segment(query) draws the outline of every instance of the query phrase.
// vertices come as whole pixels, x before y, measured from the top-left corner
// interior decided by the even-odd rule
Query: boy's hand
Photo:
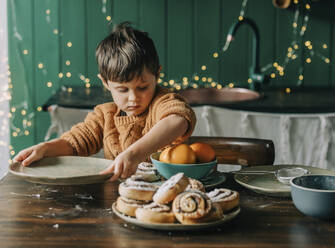
[[[37,161],[43,158],[45,155],[46,150],[45,143],[41,143],[36,145],[25,149],[21,151],[14,157],[13,161],[16,162],[22,162],[22,164],[23,166],[27,166],[31,164],[32,162]]]
[[[139,155],[135,155],[130,149],[126,149],[126,150],[118,155],[110,166],[104,170],[99,173],[101,174],[105,174],[114,173],[114,174],[110,179],[110,181],[114,181],[121,177],[122,178],[127,178],[129,177],[136,172],[138,164],[143,161],[144,158],[140,158],[143,157]]]

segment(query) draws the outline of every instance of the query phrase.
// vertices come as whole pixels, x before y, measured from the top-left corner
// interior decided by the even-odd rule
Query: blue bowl
[[[180,172],[182,172],[187,176],[196,179],[200,179],[208,174],[211,170],[217,163],[216,159],[212,161],[207,163],[189,164],[175,164],[167,163],[159,161],[159,157],[160,153],[155,153],[150,156],[152,162],[155,166],[160,174],[167,179],[176,174]]]
[[[335,176],[323,175],[306,175],[299,177],[294,178],[290,181],[291,189],[291,195],[294,203],[297,209],[303,213],[310,216],[322,219],[335,220]]]

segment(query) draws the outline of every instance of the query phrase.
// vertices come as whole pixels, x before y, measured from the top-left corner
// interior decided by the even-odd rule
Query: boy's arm
[[[148,157],[154,152],[161,148],[170,144],[178,138],[184,135],[188,128],[188,121],[183,117],[179,115],[173,114],[168,116],[156,123],[150,131],[130,146],[114,160],[113,164],[108,168],[101,173],[105,174],[113,172],[115,173],[111,179],[112,182],[121,176],[125,178],[136,172],[137,164],[143,161]]]
[[[42,159],[43,157],[47,157],[66,156],[73,155],[73,148],[66,140],[58,138],[53,140],[46,142],[41,143],[25,149],[18,153],[13,160],[15,162],[22,162],[22,166],[27,166],[33,162]]]

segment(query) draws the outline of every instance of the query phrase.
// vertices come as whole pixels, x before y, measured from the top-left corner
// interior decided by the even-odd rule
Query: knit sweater
[[[104,155],[106,159],[113,159],[132,144],[146,134],[158,122],[169,115],[176,114],[184,117],[188,122],[188,128],[185,134],[181,137],[177,139],[174,143],[180,143],[189,137],[192,133],[195,127],[196,119],[194,112],[191,108],[180,95],[173,93],[169,93],[167,90],[157,86],[155,94],[146,111],[140,115],[136,116],[120,116],[121,111],[114,102],[104,103],[95,107],[93,112],[88,114],[84,121],[72,127],[71,130],[63,134],[60,139],[66,139],[73,148],[74,155],[83,156],[89,156],[98,152],[102,148],[104,148]]]

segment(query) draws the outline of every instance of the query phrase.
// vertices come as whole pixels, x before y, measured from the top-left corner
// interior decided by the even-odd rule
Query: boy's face
[[[110,90],[114,101],[117,106],[129,116],[134,115],[138,115],[146,111],[153,97],[157,83],[157,79],[155,75],[151,74],[145,67],[142,74],[138,77],[128,82],[118,82],[108,81],[107,83],[102,80],[106,88]]]

